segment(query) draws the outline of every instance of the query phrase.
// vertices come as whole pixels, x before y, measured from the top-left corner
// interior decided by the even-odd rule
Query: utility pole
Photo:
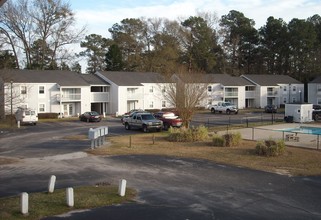
[[[13,82],[11,79],[10,83],[11,85],[11,89],[10,87],[11,91],[10,99],[11,107],[10,105],[11,109],[11,114],[10,119],[11,123],[11,127],[13,127]]]

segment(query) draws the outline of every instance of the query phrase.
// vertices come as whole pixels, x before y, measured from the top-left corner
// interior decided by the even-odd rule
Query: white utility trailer
[[[292,103],[291,103],[289,104],[285,104],[285,121],[288,122],[299,122],[297,123],[312,122],[313,120],[312,115],[313,109],[313,105],[311,104]]]

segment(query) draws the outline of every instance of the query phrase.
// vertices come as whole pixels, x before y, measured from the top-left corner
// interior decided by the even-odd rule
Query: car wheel
[[[162,130],[162,128],[160,128],[156,130],[158,131],[156,132],[161,132]]]
[[[318,114],[315,114],[314,119],[316,121],[318,121],[320,117]]]
[[[168,125],[170,124],[164,123],[163,126],[164,130],[168,130],[170,126]]]
[[[130,125],[127,123],[125,123],[125,128],[126,130],[130,130]]]
[[[226,111],[226,114],[230,114],[231,112],[228,108]]]
[[[215,109],[213,107],[211,110],[211,113],[215,113]]]
[[[147,133],[148,131],[147,126],[145,125],[143,125],[143,132]]]

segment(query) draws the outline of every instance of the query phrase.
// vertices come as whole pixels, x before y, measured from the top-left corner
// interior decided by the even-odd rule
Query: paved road
[[[321,177],[291,177],[209,162],[207,161],[167,157],[147,156],[110,156],[100,157],[88,155],[82,151],[90,146],[87,141],[64,140],[63,136],[77,134],[86,134],[89,128],[95,125],[90,123],[69,122],[61,124],[46,124],[27,127],[15,133],[5,133],[0,136],[0,156],[7,156],[23,158],[19,163],[4,165],[0,165],[0,197],[16,195],[22,192],[46,191],[50,175],[57,175],[57,188],[108,182],[114,184],[118,184],[119,179],[126,179],[129,187],[137,189],[139,193],[136,203],[106,207],[65,215],[47,218],[46,219],[160,219],[321,219]],[[119,135],[117,129],[124,129],[117,121],[108,120],[98,125],[108,124],[112,135]],[[140,132],[138,131],[125,131],[129,132]]]

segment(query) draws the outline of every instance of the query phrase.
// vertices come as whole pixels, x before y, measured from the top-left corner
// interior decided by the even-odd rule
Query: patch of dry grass
[[[20,160],[19,159],[13,158],[4,157],[0,157],[0,165],[2,165],[16,163]]]
[[[243,140],[239,146],[230,148],[216,147],[211,146],[211,140],[203,142],[186,143],[170,142],[166,139],[167,133],[142,134],[127,136],[108,137],[109,144],[94,150],[90,150],[87,152],[96,155],[158,155],[200,159],[209,160],[214,162],[234,165],[270,172],[274,172],[296,176],[321,175],[321,151],[291,147],[287,147],[284,155],[276,157],[263,157],[255,154],[255,149],[256,141],[251,141]]]

